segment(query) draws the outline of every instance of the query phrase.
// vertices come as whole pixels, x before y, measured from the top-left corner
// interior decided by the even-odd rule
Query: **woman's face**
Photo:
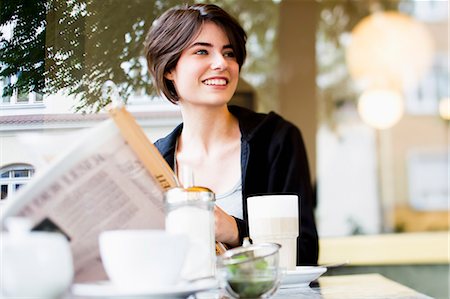
[[[173,82],[182,105],[220,106],[229,102],[236,89],[239,76],[239,67],[227,35],[219,26],[212,22],[206,22],[202,27],[199,34],[187,48],[182,53],[175,68],[164,76]]]

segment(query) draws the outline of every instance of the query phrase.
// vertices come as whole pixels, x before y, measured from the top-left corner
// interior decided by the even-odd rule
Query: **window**
[[[17,88],[13,89],[12,95],[6,95],[6,87],[12,83],[13,84],[18,81],[18,76],[14,75],[11,77],[0,77],[0,94],[1,92],[0,104],[7,105],[13,105],[17,104],[21,105],[28,104],[43,103],[43,94],[40,92],[27,92],[19,91]],[[19,75],[20,77],[20,72]]]
[[[31,165],[23,164],[15,164],[17,165],[8,166],[0,169],[1,196],[1,200],[4,200],[8,198],[12,198],[19,188],[20,188],[24,185],[30,180],[34,173],[34,169]]]
[[[2,77],[4,78],[0,78],[0,88],[1,96],[0,103],[10,103],[11,99],[11,97],[7,95],[4,95],[4,87],[8,86],[10,83],[10,78],[8,77]]]
[[[438,110],[439,101],[450,96],[449,95],[448,84],[450,75],[447,67],[448,63],[448,56],[442,52],[435,53],[434,63],[427,75],[421,80],[417,86],[405,90],[405,94],[406,108],[409,113],[415,115],[437,115]]]
[[[0,94],[1,92],[0,104],[11,107],[22,107],[29,104],[43,104],[43,96],[42,92],[44,76],[44,48],[39,44],[39,40],[36,37],[44,31],[42,26],[35,29],[39,31],[30,38],[30,36],[22,37],[21,41],[14,40],[15,26],[22,26],[22,29],[16,30],[16,32],[23,32],[23,24],[18,24],[16,18],[11,18],[11,20],[5,20],[0,23],[0,48],[1,56],[8,57],[9,60],[13,62],[11,65],[5,61],[0,62],[0,69],[5,76],[0,78]],[[15,51],[6,52],[7,47],[13,47]],[[35,64],[31,70],[28,65]],[[20,50],[24,48],[32,50]],[[28,42],[23,44],[24,39]],[[27,72],[22,70],[27,68]],[[1,5],[0,3],[0,9],[3,9]]]

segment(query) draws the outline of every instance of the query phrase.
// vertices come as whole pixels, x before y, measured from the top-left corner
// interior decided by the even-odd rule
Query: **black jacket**
[[[229,106],[230,112],[238,119],[241,133],[241,163],[243,210],[244,219],[236,219],[238,226],[240,242],[242,243],[243,238],[249,235],[247,221],[247,197],[258,194],[297,194],[300,200],[299,204],[300,228],[298,243],[297,260],[297,265],[316,265],[318,258],[318,237],[314,218],[312,190],[306,152],[302,137],[298,128],[274,112],[268,114],[258,113],[236,106]],[[176,139],[182,132],[182,123],[167,136],[158,140],[154,143],[173,170]]]

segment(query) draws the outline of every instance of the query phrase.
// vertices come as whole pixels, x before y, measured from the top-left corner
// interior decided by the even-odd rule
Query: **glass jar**
[[[279,250],[281,246],[276,243],[260,243],[251,245],[248,240],[244,241],[243,247],[232,248],[218,258],[218,275],[222,288],[233,298],[269,298],[274,294],[280,284],[281,276],[281,270],[279,266]]]
[[[184,267],[181,274],[183,278],[189,280],[213,276],[215,275],[216,254],[215,243],[215,220],[214,215],[215,195],[209,188],[195,187],[182,188],[178,187],[170,189],[165,194],[166,220],[166,231],[173,233],[182,233],[187,235],[190,239],[190,243]]]

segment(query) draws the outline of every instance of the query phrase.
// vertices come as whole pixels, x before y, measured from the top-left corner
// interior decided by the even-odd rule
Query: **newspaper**
[[[123,109],[114,111],[116,115],[93,128],[61,157],[35,176],[30,182],[19,191],[15,199],[7,202],[2,208],[1,223],[9,216],[17,216],[26,217],[31,220],[34,230],[58,231],[64,234],[70,242],[74,262],[76,282],[82,282],[107,279],[100,259],[98,247],[98,236],[101,231],[117,229],[164,229],[165,215],[163,201],[163,191],[176,185],[175,176],[155,147],[150,143],[131,115]]]

